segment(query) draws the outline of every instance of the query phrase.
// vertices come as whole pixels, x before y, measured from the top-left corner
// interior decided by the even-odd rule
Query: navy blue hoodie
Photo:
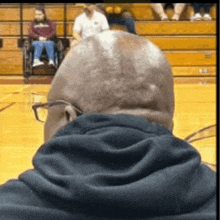
[[[0,220],[111,220],[127,219],[138,220],[216,220],[216,174],[206,166],[202,164],[199,153],[191,146],[185,142],[173,136],[167,128],[147,121],[143,118],[127,115],[104,115],[93,114],[81,116],[75,121],[68,124],[64,129],[60,130],[54,138],[39,149],[33,160],[34,168],[20,175],[17,180],[10,180],[0,188]]]

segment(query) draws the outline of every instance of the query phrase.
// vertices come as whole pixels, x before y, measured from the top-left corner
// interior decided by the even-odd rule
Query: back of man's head
[[[173,126],[172,120],[174,108],[173,80],[171,68],[163,54],[154,44],[142,37],[123,32],[106,31],[102,33],[88,38],[82,41],[71,49],[59,69],[53,81],[51,90],[49,96],[49,100],[61,99],[65,99],[81,109],[85,114],[93,113],[116,114],[129,114],[146,118],[148,121],[165,126],[172,132]]]

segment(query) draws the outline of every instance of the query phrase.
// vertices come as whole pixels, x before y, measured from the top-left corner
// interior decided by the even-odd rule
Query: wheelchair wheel
[[[29,79],[28,78],[31,74],[31,66],[29,52],[27,48],[27,45],[24,45],[27,43],[24,43],[23,52],[23,74],[25,79]]]
[[[69,45],[69,40],[67,39],[61,39],[57,41],[57,53],[58,51],[57,56],[57,62],[58,60],[57,65],[58,63],[57,68],[58,68],[62,62],[65,56],[65,53],[66,49]]]
[[[59,51],[58,56],[58,64],[57,68],[60,66],[65,56],[65,54],[64,50],[60,50],[62,51]]]

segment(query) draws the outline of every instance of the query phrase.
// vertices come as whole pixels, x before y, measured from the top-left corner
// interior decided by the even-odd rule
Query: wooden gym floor
[[[22,84],[22,77],[0,77],[0,184],[1,184],[12,178],[16,178],[19,174],[32,167],[32,157],[43,142],[43,124],[35,120],[31,107],[36,102],[42,102],[46,101],[46,96],[49,90],[50,86],[49,84]],[[181,138],[185,137],[199,129],[216,123],[216,83],[214,78],[185,78],[177,77],[174,79],[175,101],[174,128],[174,135]],[[215,137],[196,142],[193,144],[199,151],[204,161],[215,164],[216,162],[216,148]]]

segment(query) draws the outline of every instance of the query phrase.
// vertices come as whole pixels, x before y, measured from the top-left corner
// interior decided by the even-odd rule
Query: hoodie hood
[[[92,114],[81,116],[75,121],[70,123],[63,129],[49,142],[43,145],[36,154],[33,161],[34,169],[26,172],[20,176],[20,180],[32,190],[35,194],[36,203],[42,212],[52,207],[65,213],[62,219],[95,219],[137,219],[172,220],[176,219],[203,220],[215,219],[215,196],[216,190],[215,173],[201,163],[201,158],[197,151],[185,142],[172,136],[169,130],[161,126],[151,123],[144,119],[128,115],[102,115]],[[53,210],[46,219],[53,219]],[[22,207],[27,206],[24,201],[19,202]]]

